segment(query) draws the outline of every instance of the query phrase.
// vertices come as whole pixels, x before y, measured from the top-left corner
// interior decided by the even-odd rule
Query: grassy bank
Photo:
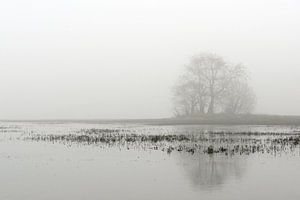
[[[134,123],[152,125],[281,125],[300,126],[300,116],[294,116],[272,115],[236,115],[217,114],[213,115],[206,115],[190,117],[165,118],[155,119],[55,119],[33,120],[0,120],[3,122],[21,122],[50,123],[85,123],[100,124],[123,123]]]
[[[291,116],[269,115],[231,115],[219,114],[217,115],[208,115],[192,117],[184,117],[172,118],[156,120],[149,120],[148,124],[149,123],[165,125],[188,124],[203,124],[212,125],[216,124],[225,125],[291,125],[300,126],[300,116]]]

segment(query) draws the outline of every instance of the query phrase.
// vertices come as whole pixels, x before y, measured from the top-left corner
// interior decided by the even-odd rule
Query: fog
[[[185,65],[193,55],[203,51],[215,52],[235,63],[242,62],[251,73],[251,83],[257,95],[257,105],[255,113],[294,115],[300,115],[300,26],[300,2],[296,0],[249,0],[245,1],[233,0],[157,0],[145,1],[131,0],[127,1],[115,0],[54,0],[50,1],[32,0],[12,0],[0,2],[0,119],[36,119],[71,118],[75,119],[108,118],[147,118],[168,117],[172,115],[171,88]]]

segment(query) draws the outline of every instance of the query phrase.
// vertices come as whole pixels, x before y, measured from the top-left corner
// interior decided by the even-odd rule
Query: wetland
[[[299,199],[300,193],[297,186],[300,179],[300,126],[268,126],[238,125],[234,126],[222,125],[148,125],[136,123],[104,123],[74,122],[31,122],[1,122],[0,127],[0,168],[1,178],[0,199],[122,199],[125,195],[127,199],[192,199],[278,199]]]

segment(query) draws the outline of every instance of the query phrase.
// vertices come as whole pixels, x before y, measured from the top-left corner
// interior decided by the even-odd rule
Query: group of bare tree
[[[174,88],[174,107],[175,115],[180,116],[185,116],[209,114],[220,113],[240,114],[245,113],[249,113],[255,108],[255,95],[248,83],[248,75],[245,68],[240,64],[235,65],[225,61],[222,57],[211,53],[202,53],[191,58],[190,63],[186,66],[183,74],[179,79]]]

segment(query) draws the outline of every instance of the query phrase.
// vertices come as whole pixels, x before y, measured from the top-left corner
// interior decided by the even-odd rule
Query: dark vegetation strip
[[[210,132],[203,134],[183,134],[151,135],[127,133],[125,130],[103,129],[86,129],[77,134],[57,135],[51,135],[35,134],[24,138],[27,140],[53,142],[60,142],[66,144],[84,144],[89,145],[116,146],[130,148],[135,148],[139,146],[145,149],[149,149],[165,151],[168,153],[175,151],[182,152],[187,152],[193,154],[197,152],[209,154],[219,154],[221,153],[226,155],[260,153],[270,153],[274,154],[282,152],[290,152],[300,149],[300,135],[297,133],[293,134],[275,133],[269,133],[247,132],[243,133],[223,132]]]

